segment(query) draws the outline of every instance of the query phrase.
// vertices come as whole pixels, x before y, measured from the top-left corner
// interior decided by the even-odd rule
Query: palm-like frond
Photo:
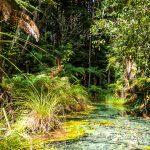
[[[35,23],[29,16],[22,12],[17,10],[14,10],[11,5],[7,0],[0,0],[1,4],[0,2],[0,13],[2,13],[2,18],[6,21],[10,21],[12,23],[18,24],[18,26],[28,34],[32,36],[37,40],[35,41],[38,41],[40,36],[39,31]]]
[[[2,13],[3,19],[6,21],[10,18],[12,10],[11,5],[5,0],[0,0],[0,13]]]

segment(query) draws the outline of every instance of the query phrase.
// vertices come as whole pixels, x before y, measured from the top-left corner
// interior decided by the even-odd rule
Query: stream
[[[87,128],[92,128],[92,130],[89,130],[88,136],[79,139],[79,140],[58,143],[56,147],[59,150],[140,150],[147,149],[145,150],[150,150],[150,120],[145,120],[142,118],[138,117],[134,117],[127,115],[124,114],[124,108],[111,106],[107,105],[96,105],[97,109],[87,116],[83,116],[83,120],[87,120],[91,123],[83,128],[89,127]],[[102,120],[107,121],[113,123],[113,126],[105,125],[104,126],[93,122],[98,122]]]

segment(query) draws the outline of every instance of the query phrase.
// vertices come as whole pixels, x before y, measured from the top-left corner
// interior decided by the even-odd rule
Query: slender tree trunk
[[[89,0],[89,7],[91,15],[90,17],[92,18],[90,18],[92,23],[94,16],[94,4],[92,0]],[[91,68],[91,59],[92,45],[92,36],[90,32],[89,43],[90,41],[89,48],[89,68]],[[91,73],[89,69],[89,76],[88,87],[90,87],[91,83]]]
[[[97,77],[94,75],[93,81],[94,85],[97,85]]]
[[[2,69],[2,65],[3,61],[1,56],[0,57],[0,85],[2,83],[3,73]],[[3,55],[2,54],[2,34],[0,34],[0,55]],[[0,32],[2,32],[2,22],[0,22]],[[1,16],[0,19],[1,21]]]
[[[108,81],[107,81],[109,85],[111,81],[110,77],[111,73],[111,72],[112,71],[108,70]]]
[[[99,86],[103,85],[102,84],[102,78],[100,76],[99,81]]]
[[[86,75],[85,73],[83,76],[84,87],[85,86],[87,86]]]
[[[91,66],[91,57],[92,43],[92,39],[90,34],[90,40],[89,38],[90,43],[89,48],[89,61],[88,59],[89,63],[88,61],[89,65],[89,76],[88,83],[88,87],[90,87],[91,83],[91,74],[90,70]]]

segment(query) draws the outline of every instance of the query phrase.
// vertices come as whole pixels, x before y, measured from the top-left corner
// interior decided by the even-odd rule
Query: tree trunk
[[[125,58],[124,63],[124,82],[123,97],[126,98],[127,98],[127,95],[132,93],[131,90],[132,92],[131,85],[132,81],[135,77],[136,73],[136,65],[134,61],[130,55],[128,58]]]
[[[90,15],[91,23],[93,21],[94,15],[94,4],[92,0],[89,0],[89,7]],[[91,68],[91,59],[92,45],[92,36],[90,32],[89,43],[90,41],[89,46],[89,69]],[[91,83],[91,75],[90,69],[89,71],[89,76],[88,87],[90,87]]]
[[[90,69],[91,67],[91,57],[92,43],[91,36],[90,34],[90,38],[89,42],[90,40],[89,51],[89,61],[88,59],[89,63],[88,61],[89,65],[89,76],[88,83],[88,87],[90,87],[91,83],[91,73]]]
[[[2,57],[0,56],[0,85],[2,83],[2,78],[3,78],[2,62],[3,63]],[[2,55],[2,34],[0,34],[0,55]],[[0,22],[0,32],[2,32],[2,22]],[[1,18],[1,17],[0,17]],[[0,20],[1,20],[1,19]]]
[[[110,78],[111,72],[109,68],[108,73],[108,82],[107,80],[108,84],[110,84],[111,80]]]

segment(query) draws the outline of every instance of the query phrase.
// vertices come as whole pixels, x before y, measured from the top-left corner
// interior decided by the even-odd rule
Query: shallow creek
[[[124,109],[112,106],[104,105],[96,105],[97,109],[95,110],[90,114],[82,117],[81,121],[85,119],[89,121],[88,125],[83,126],[81,127],[87,129],[88,135],[84,137],[77,140],[72,141],[62,142],[56,144],[56,148],[59,150],[132,150],[140,150],[138,149],[146,150],[150,150],[150,120],[144,120],[143,118],[128,116],[123,113]],[[105,122],[104,124],[100,124],[97,122],[103,122],[101,121]]]

